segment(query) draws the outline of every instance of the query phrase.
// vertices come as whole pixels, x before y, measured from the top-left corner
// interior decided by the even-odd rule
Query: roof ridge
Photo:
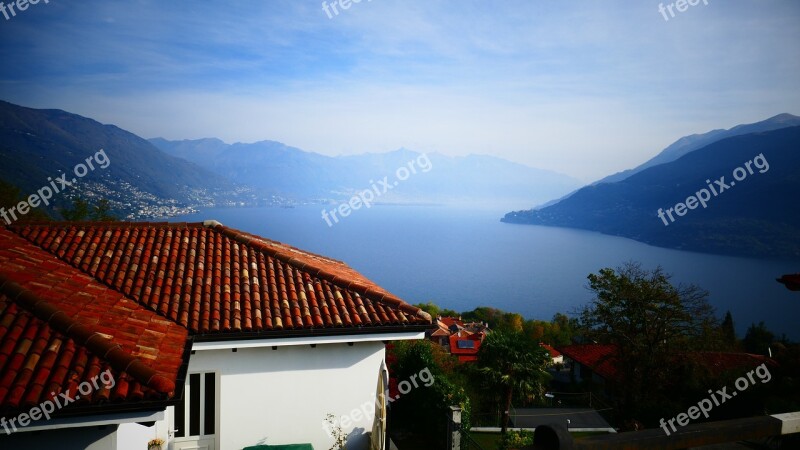
[[[6,275],[0,274],[0,293],[4,293],[12,301],[51,327],[109,362],[113,369],[129,374],[143,384],[161,393],[173,396],[175,389],[175,383],[157,372],[107,338],[74,319],[58,308],[10,279]]]
[[[15,232],[26,227],[35,227],[44,226],[55,227],[53,226],[84,228],[87,227],[95,227],[99,226],[113,228],[135,228],[141,226],[163,228],[177,227],[194,228],[204,228],[203,222],[140,222],[118,221],[57,221],[31,220],[29,221],[22,221],[13,223],[5,226]]]
[[[335,284],[339,284],[362,295],[376,299],[380,302],[384,302],[405,312],[422,318],[432,323],[432,317],[426,312],[407,303],[398,297],[385,291],[377,290],[363,283],[347,280],[318,266],[309,264],[283,251],[265,244],[264,242],[247,233],[217,223],[209,224],[205,226],[231,239],[258,249],[283,262],[301,270],[308,271],[315,276]],[[349,268],[344,262],[336,261],[342,264]]]

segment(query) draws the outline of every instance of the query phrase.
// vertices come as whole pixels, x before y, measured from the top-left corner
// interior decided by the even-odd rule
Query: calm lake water
[[[774,280],[781,274],[800,272],[800,261],[764,260],[713,255],[657,248],[628,239],[564,228],[503,224],[499,220],[506,211],[478,210],[441,206],[376,206],[356,211],[330,228],[321,217],[321,205],[292,208],[209,208],[197,214],[178,217],[170,220],[194,222],[213,218],[227,226],[256,234],[343,261],[386,289],[411,303],[433,301],[441,306],[464,312],[478,306],[489,306],[523,314],[526,318],[549,319],[557,312],[569,313],[592,298],[586,276],[605,267],[616,267],[627,261],[639,261],[648,269],[660,265],[673,276],[673,282],[697,284],[710,292],[710,300],[721,318],[728,309],[732,313],[740,338],[751,323],[763,321],[777,334],[785,333],[794,340],[800,339],[800,293],[792,293]]]

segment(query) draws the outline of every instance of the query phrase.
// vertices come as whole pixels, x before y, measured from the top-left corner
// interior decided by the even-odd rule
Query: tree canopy
[[[505,435],[509,422],[509,412],[514,393],[530,398],[542,396],[550,376],[546,371],[546,367],[549,361],[549,353],[536,343],[527,338],[522,332],[504,331],[494,331],[485,338],[478,353],[478,370],[485,378],[486,383],[497,390],[502,413],[501,432]]]
[[[718,347],[719,327],[713,308],[707,301],[708,292],[694,285],[673,285],[668,274],[658,267],[650,271],[643,269],[639,263],[627,263],[616,269],[606,268],[588,276],[590,289],[596,297],[580,310],[579,325],[585,338],[594,342],[616,345],[617,350],[615,364],[620,376],[613,385],[620,403],[619,409],[633,418],[640,414],[647,414],[670,400],[669,390],[677,385],[683,377],[678,374],[693,369],[684,365],[689,363],[677,356],[692,350],[701,350]]]

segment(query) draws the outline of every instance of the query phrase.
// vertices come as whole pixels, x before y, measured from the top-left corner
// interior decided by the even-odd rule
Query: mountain
[[[148,140],[158,148],[167,153],[192,162],[202,166],[204,162],[215,157],[223,152],[229,145],[218,139],[210,139],[170,141],[160,138],[155,138]]]
[[[571,196],[553,205],[538,210],[518,211],[507,214],[502,220],[507,222],[579,228],[627,237],[657,246],[714,253],[763,257],[800,257],[800,212],[793,197],[800,189],[800,151],[796,148],[800,138],[800,126],[726,138],[686,154],[671,162],[647,168],[618,182],[596,184],[584,187]],[[672,208],[703,190],[710,191],[709,184],[722,192],[706,201],[706,208],[694,204],[696,209],[686,210],[682,208],[683,216],[673,215],[674,221],[660,218],[657,211]],[[748,165],[754,172],[742,178],[742,172],[736,172],[741,180],[734,180],[734,170]],[[723,184],[732,186],[727,189],[715,182],[724,176]]]
[[[26,196],[49,184],[50,179],[56,180],[63,172],[69,179],[77,178],[76,185],[53,197],[56,207],[70,204],[69,196],[77,194],[87,197],[103,197],[111,200],[113,211],[133,214],[137,208],[164,209],[213,202],[214,192],[232,188],[232,184],[207,170],[185,160],[166,154],[146,140],[113,125],[104,125],[94,120],[60,110],[32,109],[0,101],[0,157],[4,163],[0,167],[0,179],[18,187]],[[85,177],[77,177],[74,171],[77,164],[84,164],[87,169],[86,159],[97,155],[102,165],[92,159],[94,170],[86,170]],[[102,149],[107,161],[98,152]]]
[[[681,138],[666,148],[657,155],[639,166],[605,177],[594,184],[616,182],[654,166],[674,161],[687,154],[723,139],[736,136],[779,129],[796,126],[800,126],[800,117],[784,113],[756,123],[738,125],[729,129],[719,129],[700,134],[689,135]]]
[[[401,149],[391,152],[332,157],[306,151],[274,141],[264,141],[253,143],[239,143],[228,145],[217,139],[172,141],[156,138],[149,141],[164,151],[196,163],[220,175],[274,194],[295,198],[339,200],[345,199],[376,184],[387,177],[393,187],[379,198],[381,202],[463,203],[497,205],[529,205],[562,195],[580,186],[579,180],[557,173],[533,168],[491,156],[475,155],[452,157],[436,153],[424,154],[405,149]],[[412,163],[418,166],[418,172],[409,174],[407,180],[397,180],[397,173],[409,168]]]
[[[592,185],[617,182],[625,179],[650,167],[674,161],[684,155],[725,138],[758,132],[768,131],[795,126],[800,126],[800,117],[787,113],[783,113],[757,123],[738,125],[729,129],[719,129],[700,134],[696,134],[682,137],[666,148],[653,158],[632,169],[628,169],[605,177],[592,183]],[[578,191],[573,191],[564,196],[544,203],[534,209],[539,209],[553,205],[575,194]]]

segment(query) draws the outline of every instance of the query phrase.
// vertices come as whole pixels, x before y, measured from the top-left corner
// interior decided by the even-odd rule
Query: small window
[[[462,349],[474,349],[475,347],[475,342],[471,340],[461,340],[457,341],[457,348]]]

